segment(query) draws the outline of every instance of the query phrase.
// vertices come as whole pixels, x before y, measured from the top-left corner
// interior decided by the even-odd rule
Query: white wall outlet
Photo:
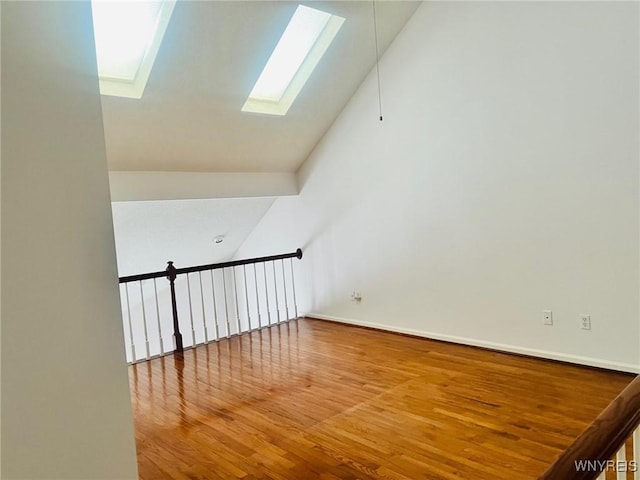
[[[362,297],[359,291],[353,291],[353,292],[351,295],[351,301],[358,302],[362,301]]]
[[[544,310],[543,313],[543,324],[546,325],[552,326],[553,324],[553,320],[552,311],[548,310]]]
[[[590,315],[582,314],[580,316],[580,323],[581,329],[586,330],[591,330],[591,322]]]

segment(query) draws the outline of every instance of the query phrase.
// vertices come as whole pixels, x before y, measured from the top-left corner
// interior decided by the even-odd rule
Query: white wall
[[[0,295],[0,413],[2,409],[2,352],[1,348],[2,342],[1,314],[2,310],[1,305],[1,293]],[[1,414],[0,417],[0,477],[2,470],[2,425]],[[2,269],[1,262],[1,254],[2,250],[1,243],[1,227],[2,223],[1,218],[1,207],[0,210],[0,273]],[[1,151],[1,145],[0,148],[0,200],[1,198],[1,158],[2,158]],[[1,27],[2,23],[1,18],[2,9],[0,6],[0,40],[1,38]],[[0,113],[2,109],[1,104],[2,93],[1,95],[1,80],[0,83]],[[2,63],[0,60],[0,79],[1,77]],[[1,282],[1,273],[0,276],[0,292],[2,291]],[[1,122],[1,114],[0,117],[0,132],[2,131]],[[0,140],[1,138],[1,132],[0,134]]]
[[[384,121],[378,122],[376,80],[370,74],[300,171],[300,197],[279,198],[236,255],[240,257],[304,248],[305,286],[300,283],[300,304],[308,313],[433,337],[626,370],[638,370],[639,360],[638,277],[639,35],[638,3],[572,2],[446,2],[423,4],[380,62]],[[580,313],[591,314],[592,331],[579,330]],[[555,326],[542,326],[543,309],[553,309]],[[360,290],[364,299],[359,305],[348,300],[353,289]]]
[[[114,243],[105,150],[89,2],[2,2],[2,293],[2,479],[135,479],[137,474],[133,428],[119,306]]]
[[[136,201],[225,198],[271,197],[278,196],[294,195],[298,193],[296,175],[292,173],[224,173],[201,172],[129,171],[109,171],[111,197],[113,202]]]

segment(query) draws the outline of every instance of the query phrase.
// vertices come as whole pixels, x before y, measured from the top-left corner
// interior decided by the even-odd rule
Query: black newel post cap
[[[173,266],[173,261],[167,261],[168,265],[166,269],[167,274],[168,272],[167,279],[173,282],[176,278],[176,269],[174,265]]]

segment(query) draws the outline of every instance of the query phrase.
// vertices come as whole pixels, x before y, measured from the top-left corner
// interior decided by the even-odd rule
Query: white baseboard
[[[640,366],[612,361],[529,348],[516,346],[469,338],[423,331],[344,318],[331,316],[309,312],[305,316],[322,320],[327,320],[347,324],[372,328],[393,332],[464,345],[480,347],[503,352],[512,353],[576,364],[630,373],[640,373]]]

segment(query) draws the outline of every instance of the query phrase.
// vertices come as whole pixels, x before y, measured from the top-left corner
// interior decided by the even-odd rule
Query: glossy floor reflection
[[[186,351],[183,358],[168,356],[129,367],[139,465],[140,479],[371,479],[534,479],[630,381],[632,376],[567,365],[309,319],[302,319]]]

